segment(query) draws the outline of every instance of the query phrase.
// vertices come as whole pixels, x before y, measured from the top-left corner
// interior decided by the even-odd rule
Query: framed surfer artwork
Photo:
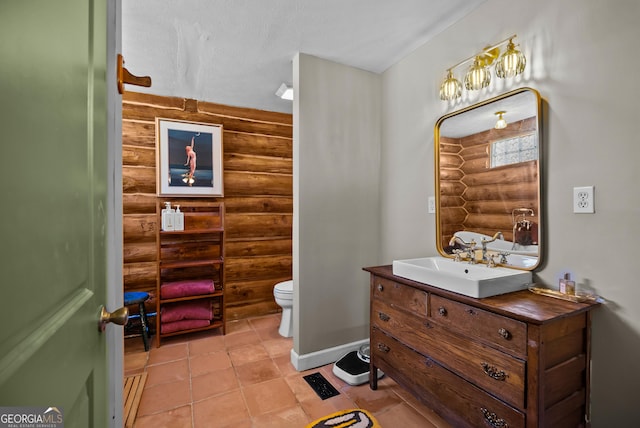
[[[223,129],[222,125],[180,121],[170,119],[156,118],[157,155],[157,192],[159,196],[223,196]]]

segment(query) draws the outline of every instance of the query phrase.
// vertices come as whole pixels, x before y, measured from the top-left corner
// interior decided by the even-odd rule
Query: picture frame
[[[157,196],[183,196],[188,197],[223,196],[223,125],[176,120],[163,118],[156,118],[157,160]]]

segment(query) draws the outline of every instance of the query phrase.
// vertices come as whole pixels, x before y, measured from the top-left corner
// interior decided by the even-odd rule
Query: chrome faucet
[[[495,233],[491,239],[487,239],[483,237],[481,240],[482,250],[482,261],[487,263],[488,265],[489,263],[489,258],[487,255],[487,244],[493,242],[497,239],[505,240],[502,232],[499,231]]]

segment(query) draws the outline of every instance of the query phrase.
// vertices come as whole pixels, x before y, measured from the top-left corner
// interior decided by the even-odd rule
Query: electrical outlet
[[[595,213],[594,198],[594,186],[587,186],[585,187],[574,187],[573,192],[573,213]]]
[[[429,196],[428,201],[428,213],[430,213],[431,214],[436,212],[435,203],[435,197],[433,196]]]

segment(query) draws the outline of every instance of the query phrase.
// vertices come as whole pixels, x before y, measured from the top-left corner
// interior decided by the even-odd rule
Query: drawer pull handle
[[[446,308],[442,307],[439,307],[438,312],[440,316],[445,316],[447,315],[447,311]]]
[[[382,343],[378,343],[377,347],[378,347],[379,350],[386,353],[390,351],[390,347]]]
[[[378,290],[378,291],[382,292],[384,288],[382,284],[378,284],[377,288]]]
[[[390,316],[382,312],[379,312],[379,317],[382,321],[386,322],[390,320]]]
[[[498,418],[496,414],[492,412],[490,412],[485,408],[481,408],[482,413],[485,419],[492,427],[497,428],[508,428],[508,424],[507,423],[504,419]]]
[[[475,311],[472,309],[467,309],[466,312],[471,315],[476,315],[476,311]]]
[[[498,334],[506,340],[510,340],[511,338],[512,337],[510,332],[504,328],[500,328],[498,331]]]
[[[481,365],[485,374],[492,378],[496,380],[503,381],[505,380],[507,376],[505,372],[501,370],[497,370],[499,369],[494,366],[490,366],[487,362],[482,362]]]

